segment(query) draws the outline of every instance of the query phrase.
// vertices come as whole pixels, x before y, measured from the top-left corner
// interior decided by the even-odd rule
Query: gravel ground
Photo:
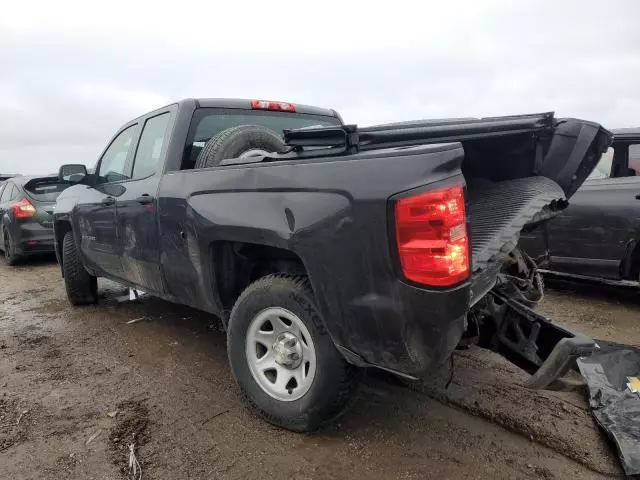
[[[212,316],[154,299],[118,306],[113,299],[119,288],[111,282],[100,282],[101,303],[87,308],[73,308],[67,303],[57,265],[46,259],[13,268],[0,264],[0,477],[14,479],[125,479],[129,445],[133,444],[146,479],[227,479],[282,478],[288,479],[557,478],[608,478],[621,475],[614,452],[597,429],[589,413],[584,392],[531,392],[522,386],[526,375],[493,353],[473,348],[455,355],[455,376],[449,389],[430,391],[404,385],[378,374],[369,374],[352,409],[333,428],[311,435],[296,434],[271,427],[248,413],[241,405],[227,364],[224,335]],[[640,344],[639,303],[634,294],[597,289],[575,291],[563,286],[550,291],[539,309],[546,314],[593,337]]]

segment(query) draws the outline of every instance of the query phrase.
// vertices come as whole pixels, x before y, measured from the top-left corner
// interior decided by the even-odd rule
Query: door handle
[[[154,199],[151,195],[148,194],[144,194],[137,198],[136,197],[136,201],[141,204],[144,205],[150,204],[153,203]]]
[[[107,197],[106,197],[101,200],[101,204],[107,206],[115,204],[115,200],[113,197],[109,196]]]

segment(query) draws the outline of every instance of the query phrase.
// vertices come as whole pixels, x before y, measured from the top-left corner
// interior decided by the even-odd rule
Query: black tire
[[[86,271],[79,257],[78,251],[74,240],[72,232],[67,232],[64,237],[62,248],[62,266],[67,297],[72,305],[83,305],[92,304],[97,302],[97,278]]]
[[[7,264],[12,266],[16,265],[21,261],[21,257],[15,253],[15,245],[10,233],[6,228],[4,228],[2,237],[3,243],[3,249],[5,260]]]
[[[245,289],[233,307],[228,327],[228,354],[231,367],[245,404],[255,413],[272,424],[289,430],[301,432],[313,431],[332,421],[344,412],[349,405],[357,385],[358,369],[346,362],[336,348],[326,330],[316,306],[314,296],[306,277],[277,274],[261,278]],[[291,401],[278,400],[267,393],[258,383],[251,372],[245,351],[246,339],[249,326],[258,313],[270,307],[280,307],[292,312],[303,322],[310,334],[315,347],[316,363],[315,375],[309,389],[301,398]]]
[[[198,156],[195,164],[195,168],[218,167],[223,160],[237,158],[249,150],[260,150],[272,153],[282,153],[286,152],[288,148],[279,135],[266,127],[253,125],[244,125],[224,130],[213,137],[207,142]]]

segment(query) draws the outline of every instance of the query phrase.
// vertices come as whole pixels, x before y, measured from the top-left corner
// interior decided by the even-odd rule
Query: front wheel
[[[272,424],[294,431],[312,431],[338,417],[347,407],[356,387],[356,368],[348,364],[338,352],[326,330],[316,306],[314,297],[306,277],[282,275],[269,275],[253,283],[241,294],[232,311],[228,328],[228,354],[232,370],[245,402],[253,411]]]
[[[87,272],[83,265],[78,252],[72,232],[67,232],[64,237],[62,248],[62,266],[65,285],[67,296],[71,304],[76,305],[85,305],[97,302],[97,278]]]

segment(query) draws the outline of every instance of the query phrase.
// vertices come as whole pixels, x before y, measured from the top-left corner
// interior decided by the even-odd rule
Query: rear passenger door
[[[160,243],[157,214],[157,194],[163,166],[168,134],[173,116],[174,109],[171,107],[165,111],[157,112],[145,119],[133,160],[133,171],[131,179],[122,185],[126,188],[116,201],[117,223],[117,231],[123,271],[123,278],[130,283],[152,293],[164,293],[165,289],[160,266]]]
[[[604,157],[589,178],[570,200],[568,209],[548,224],[548,232],[551,269],[570,273],[616,279],[620,279],[621,265],[629,240],[637,226],[640,212],[640,176],[625,176],[633,173],[627,170],[626,145],[624,151],[624,158],[619,162],[623,150],[620,145],[615,145],[615,160],[611,150],[608,157]]]

